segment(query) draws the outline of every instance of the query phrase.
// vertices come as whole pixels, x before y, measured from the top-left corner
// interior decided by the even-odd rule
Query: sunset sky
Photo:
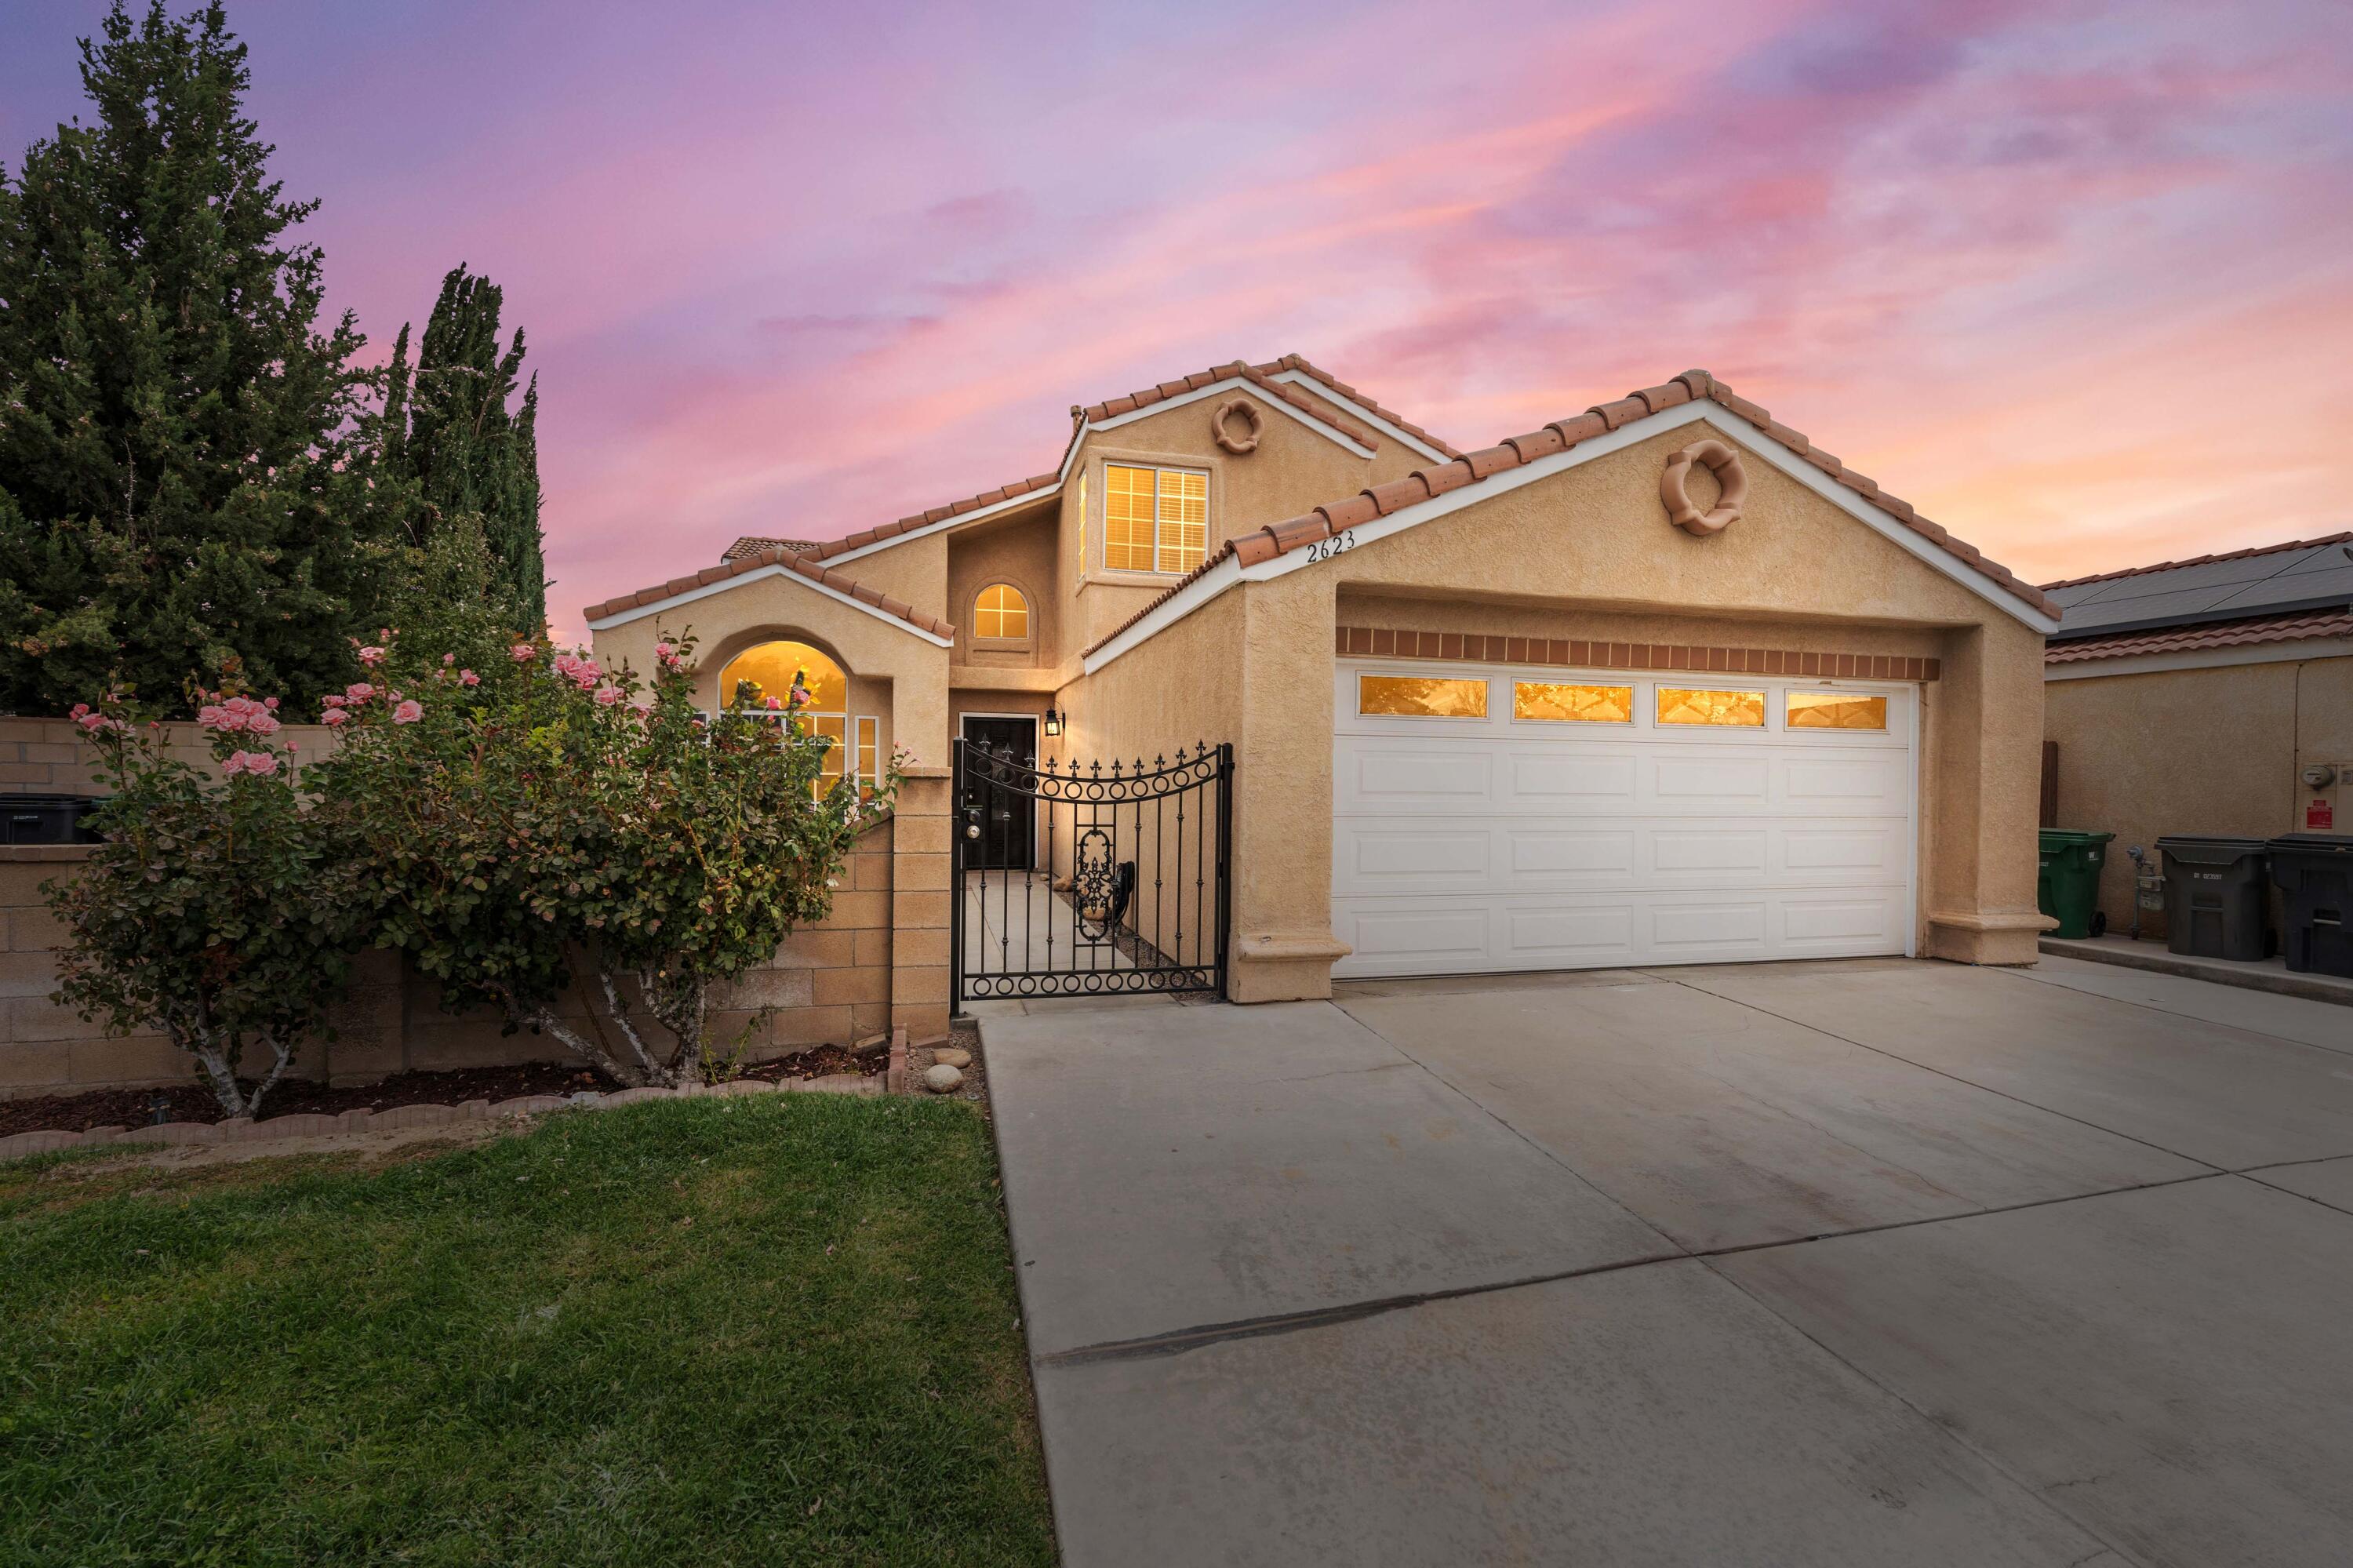
[[[578,632],[580,605],[707,565],[741,532],[828,538],[1052,467],[1069,430],[1067,408],[1229,360],[1301,353],[1467,449],[1702,366],[2034,581],[2353,527],[2353,5],[2313,4],[1699,4],[1058,6],[505,1],[498,5],[241,0],[229,14],[251,49],[255,112],[290,195],[316,197],[332,302],[353,309],[380,350],[460,260],[501,283],[540,376],[547,549],[558,631]],[[73,39],[95,28],[99,5],[29,0],[0,11],[0,158],[79,111]]]

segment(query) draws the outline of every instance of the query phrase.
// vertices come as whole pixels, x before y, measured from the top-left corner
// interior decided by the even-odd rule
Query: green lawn
[[[796,1094],[703,1099],[552,1117],[533,1132],[462,1148],[392,1151],[373,1166],[321,1159],[158,1171],[65,1155],[0,1166],[0,1563],[773,1564],[1051,1563],[1051,1534],[988,1128],[961,1103]]]

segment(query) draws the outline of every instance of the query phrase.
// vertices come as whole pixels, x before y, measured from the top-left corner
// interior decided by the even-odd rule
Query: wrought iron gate
[[[1044,764],[961,738],[955,742],[953,786],[955,869],[951,936],[954,1000],[1128,992],[1224,991],[1228,947],[1232,747],[1203,744],[1169,760]]]

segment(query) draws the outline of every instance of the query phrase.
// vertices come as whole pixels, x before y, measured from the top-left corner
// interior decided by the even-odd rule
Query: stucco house
[[[2172,833],[2265,838],[2293,832],[2353,833],[2353,532],[2116,571],[2045,585],[2064,615],[2045,652],[2052,807],[2061,826],[2116,832],[2099,893],[2112,930],[2122,930],[2133,906],[2132,866],[2122,851]],[[2165,935],[2161,911],[2143,915],[2144,934]]]
[[[1230,807],[1219,849],[1225,992],[1240,1002],[1323,996],[1338,977],[1895,954],[1992,963],[2032,962],[2044,636],[2059,624],[2052,600],[1700,370],[1466,453],[1301,358],[1218,366],[1071,412],[1066,446],[1052,471],[831,542],[744,538],[710,567],[586,609],[598,657],[649,667],[658,638],[692,630],[711,703],[748,677],[775,691],[802,670],[843,770],[867,774],[901,747],[914,756],[891,843],[889,1001],[894,1020],[923,1032],[946,1021],[956,844],[981,843],[970,802],[950,800],[951,742],[968,736],[1065,768],[1231,747]],[[1050,821],[1007,843],[1049,885],[1073,868]]]

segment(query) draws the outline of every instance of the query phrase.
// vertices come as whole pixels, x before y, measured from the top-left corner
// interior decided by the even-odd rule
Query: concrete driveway
[[[1886,960],[1354,985],[1333,1003],[1191,1008],[1140,1001],[1037,1004],[985,1018],[983,1032],[1057,1519],[1070,1563],[2342,1564],[2353,1552],[2353,1010],[2050,959],[2031,972]]]

